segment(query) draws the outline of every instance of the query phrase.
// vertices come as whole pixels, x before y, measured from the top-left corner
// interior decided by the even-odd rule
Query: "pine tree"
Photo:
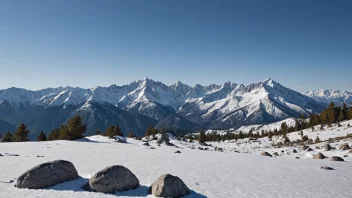
[[[158,132],[159,131],[152,126],[150,126],[147,130],[145,134],[145,136],[147,136],[156,135]]]
[[[115,129],[116,128],[112,125],[110,125],[106,130],[104,134],[104,136],[107,136],[112,138],[113,137],[117,135],[115,132],[116,132]]]
[[[205,132],[203,131],[201,131],[199,135],[197,141],[198,139],[199,143],[204,143],[206,141],[205,136]]]
[[[101,135],[101,133],[99,129],[96,131],[96,135]]]
[[[340,111],[338,119],[338,121],[342,121],[345,120],[345,119],[344,115],[342,111]]]
[[[131,131],[128,135],[129,138],[133,138],[137,136],[132,132]]]
[[[56,128],[58,129],[55,129],[49,134],[47,139],[50,141],[57,140],[61,139],[60,138],[60,130],[61,132],[60,128]]]
[[[16,132],[13,135],[14,141],[18,142],[22,142],[30,140],[28,138],[30,132],[27,128],[27,126],[23,123],[21,123],[17,128]]]
[[[14,141],[13,136],[10,132],[7,132],[4,137],[3,140],[3,142],[13,142]]]
[[[273,136],[273,132],[269,131],[268,136],[269,139],[271,140]]]
[[[9,132],[7,132],[3,138],[3,142],[13,142],[14,141],[13,136],[14,135]]]
[[[64,140],[72,140],[79,139],[83,138],[83,135],[86,131],[87,125],[82,125],[82,118],[78,115],[75,116],[69,120],[68,119],[68,124],[67,126],[62,128],[62,130],[60,130],[60,138]]]
[[[47,141],[47,138],[43,131],[42,130],[37,138],[37,141]]]
[[[319,143],[320,142],[320,138],[317,136],[316,140],[315,138],[315,143]]]
[[[0,135],[0,139],[4,138],[3,137],[1,132]]]
[[[114,134],[116,134],[118,136],[122,136],[123,138],[123,133],[117,124],[115,128],[114,130],[115,130]]]

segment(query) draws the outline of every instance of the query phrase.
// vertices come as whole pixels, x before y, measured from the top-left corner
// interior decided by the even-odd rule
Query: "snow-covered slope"
[[[319,112],[324,106],[312,99],[299,93],[289,89],[270,79],[257,83],[246,86],[236,84],[231,82],[227,82],[222,85],[212,85],[206,86],[196,85],[192,87],[179,82],[171,86],[147,78],[122,86],[97,87],[90,89],[85,89],[69,87],[50,88],[37,91],[31,91],[23,89],[11,88],[0,91],[0,108],[6,109],[6,115],[0,115],[0,119],[17,112],[26,109],[38,106],[51,107],[63,105],[75,105],[84,104],[88,101],[95,101],[99,103],[108,103],[124,110],[145,115],[156,120],[160,121],[171,115],[177,114],[203,127],[216,128],[227,128],[234,127],[245,124],[259,124],[272,122],[290,117],[298,117],[302,114],[307,114],[311,112]]]
[[[322,89],[318,89],[318,90],[306,92],[305,95],[306,95],[318,101],[328,104],[331,102],[333,102],[337,105],[341,105],[344,103],[348,104],[349,106],[352,102],[352,92],[345,91],[339,90]]]
[[[228,141],[222,142],[207,142],[212,146],[202,146],[195,141],[193,143],[182,141],[171,138],[171,142],[177,146],[158,145],[156,141],[149,141],[150,146],[143,146],[144,142],[126,137],[127,144],[122,144],[101,136],[91,136],[86,140],[72,141],[27,142],[9,143],[0,143],[1,162],[0,167],[0,197],[32,198],[57,197],[74,198],[93,197],[150,197],[154,197],[148,194],[148,188],[160,175],[168,173],[180,177],[192,192],[184,198],[199,198],[258,197],[264,198],[281,197],[308,197],[313,198],[350,197],[351,193],[352,155],[348,150],[339,150],[338,146],[344,143],[351,145],[351,138],[330,144],[337,149],[329,151],[323,151],[322,147],[325,143],[310,145],[313,151],[301,150],[297,147],[276,148],[270,145],[273,143],[266,138],[261,138],[254,142],[247,139],[239,140],[235,142]],[[78,179],[56,185],[42,190],[26,189],[19,189],[14,186],[17,177],[34,166],[58,159],[67,160],[73,163],[77,170],[80,177]],[[97,172],[111,165],[121,165],[126,167],[134,173],[139,180],[141,186],[133,190],[108,194],[89,192],[84,191],[81,187],[92,176]],[[326,157],[341,156],[346,162],[335,162],[328,159],[312,159],[318,152],[322,152]],[[352,130],[345,125],[352,121],[340,123],[344,126],[339,129],[345,133]],[[274,157],[266,157],[258,155],[263,151],[267,151]],[[321,133],[328,137],[335,132],[327,130]],[[323,166],[331,167],[335,170],[326,170],[319,168]],[[215,152],[216,147],[223,148],[223,152]],[[178,149],[182,153],[175,153]],[[294,148],[297,152],[293,153]],[[274,156],[275,151],[278,155]]]

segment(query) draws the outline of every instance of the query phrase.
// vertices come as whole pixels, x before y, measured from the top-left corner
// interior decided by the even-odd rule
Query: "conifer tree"
[[[104,136],[107,136],[112,138],[113,137],[117,135],[115,132],[116,132],[115,129],[116,128],[112,125],[110,125],[106,130],[104,134]]]
[[[13,135],[9,132],[7,132],[4,137],[3,140],[3,142],[13,142],[14,140],[13,139]]]
[[[27,128],[27,126],[23,123],[21,123],[17,128],[16,132],[13,135],[14,141],[18,142],[22,142],[30,140],[28,138],[30,132]]]
[[[152,126],[150,126],[147,130],[145,134],[145,136],[147,136],[156,135],[158,132],[159,131]]]
[[[62,130],[60,130],[62,127],[55,129],[49,134],[47,139],[50,141],[57,140],[61,139],[60,138],[60,131]]]
[[[206,141],[205,138],[205,132],[203,131],[201,131],[198,137],[199,144],[200,143],[204,143]]]
[[[87,125],[83,125],[82,122],[82,118],[78,115],[75,116],[69,120],[68,121],[68,125],[64,127],[60,130],[60,138],[64,140],[73,140],[83,138],[83,135],[86,131]]]
[[[137,136],[132,132],[131,131],[128,135],[129,138],[133,138]]]
[[[320,138],[317,136],[316,140],[315,138],[315,143],[319,143],[320,142]]]
[[[118,136],[122,136],[123,138],[123,133],[117,124],[115,128],[114,130],[115,130],[114,134],[116,134]]]
[[[273,132],[269,131],[268,136],[269,139],[271,140],[273,136]]]
[[[3,137],[1,132],[0,135],[0,139],[4,138]]]
[[[96,135],[101,135],[101,133],[99,129],[96,131]]]
[[[42,130],[37,138],[37,141],[47,141],[47,138],[43,131]]]

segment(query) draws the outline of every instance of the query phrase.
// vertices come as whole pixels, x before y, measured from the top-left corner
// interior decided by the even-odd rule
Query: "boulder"
[[[146,146],[150,146],[151,145],[147,142],[142,145]]]
[[[330,158],[329,161],[344,161],[344,159],[338,156],[334,156]]]
[[[150,147],[150,149],[156,149],[154,147]]]
[[[303,144],[301,145],[299,146],[301,147],[299,147],[301,151],[305,150],[309,147]]]
[[[163,143],[164,143],[168,146],[174,146],[174,144],[170,143],[170,141],[169,137],[167,133],[163,133],[160,138],[157,142],[159,145]]]
[[[98,172],[93,176],[90,178],[89,182],[90,188],[97,192],[108,193],[115,193],[115,191],[119,191],[119,192],[137,188],[139,185],[139,181],[135,175],[128,169],[125,167],[117,165],[113,166],[111,166],[104,169]],[[85,189],[90,189],[85,185],[86,186]]]
[[[331,146],[327,143],[324,147],[323,150],[326,151],[330,151],[331,150]]]
[[[168,174],[167,174],[160,176],[150,187],[148,193],[153,195],[157,197],[182,197],[189,194],[190,193],[189,189],[185,184],[179,177]]]
[[[309,147],[309,148],[306,149],[307,152],[309,152],[313,151],[313,149]]]
[[[319,168],[323,169],[328,170],[335,170],[333,168],[326,166],[322,166]]]
[[[27,171],[17,178],[17,182],[16,187],[20,188],[37,189],[43,189],[64,182],[76,179],[78,176],[77,170],[71,162],[63,160],[58,160],[54,161],[41,164]]]
[[[115,142],[122,143],[128,143],[124,140],[119,138],[120,139],[115,140]]]
[[[349,145],[347,144],[349,143],[344,143],[346,144],[343,144],[339,146],[339,150],[347,150],[351,149]]]
[[[293,153],[298,153],[296,149],[293,149]]]
[[[276,152],[274,152],[273,155],[278,156],[278,153]]]
[[[267,152],[263,152],[259,155],[264,156],[272,157],[272,155]]]
[[[179,150],[174,153],[181,153]]]
[[[296,156],[295,159],[300,159],[300,157]]]
[[[318,154],[313,157],[313,159],[324,159],[327,157],[325,156],[320,152]]]

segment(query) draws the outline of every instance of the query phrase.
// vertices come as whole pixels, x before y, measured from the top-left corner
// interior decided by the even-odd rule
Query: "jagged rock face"
[[[322,102],[326,104],[330,104],[328,103],[333,102],[337,105],[343,105],[343,103],[348,104],[346,105],[351,104],[352,100],[352,92],[350,92],[339,90],[319,89],[320,90],[309,91],[304,94],[320,102]]]
[[[271,79],[245,86],[227,82],[222,85],[214,85],[204,86],[198,85],[191,87],[180,82],[170,86],[146,78],[123,86],[97,87],[90,89],[85,89],[69,87],[50,88],[36,91],[14,88],[0,90],[0,119],[3,119],[13,125],[17,125],[19,117],[27,117],[35,109],[36,117],[46,117],[56,113],[38,110],[38,106],[52,109],[56,107],[65,108],[75,107],[79,113],[86,116],[89,124],[95,127],[101,127],[103,121],[108,120],[106,111],[102,116],[100,113],[94,114],[95,109],[107,111],[115,108],[136,114],[142,114],[157,122],[149,125],[161,127],[188,129],[211,128],[233,128],[241,125],[262,124],[281,120],[290,117],[298,117],[304,114],[320,112],[325,106],[306,96],[285,87]],[[60,123],[53,123],[48,130],[50,131],[68,119],[59,113]],[[34,130],[39,130],[43,127],[39,123],[34,128],[28,127]],[[123,114],[118,118],[124,120],[127,115]],[[90,107],[90,103],[95,103],[95,108]],[[125,127],[129,131],[134,129]],[[114,109],[114,114],[119,114]]]
[[[20,188],[37,189],[43,189],[64,182],[72,180],[78,178],[78,174],[76,169],[72,163],[67,161],[60,160],[44,163],[33,168],[29,170],[17,178],[17,183],[16,187]]]

